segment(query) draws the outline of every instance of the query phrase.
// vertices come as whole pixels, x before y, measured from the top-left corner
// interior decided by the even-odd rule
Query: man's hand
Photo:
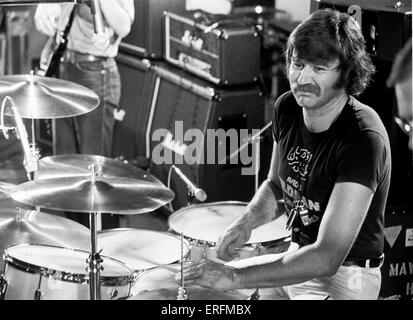
[[[224,236],[219,238],[217,245],[218,249],[217,250],[217,258],[225,261],[229,261],[235,258],[239,255],[239,249],[242,248],[249,239],[251,235],[251,231],[249,227],[244,223],[240,222],[229,227],[226,232]]]
[[[45,34],[50,37],[54,36],[58,30],[58,25],[61,13],[62,13],[60,4],[53,4],[47,3],[49,4],[39,4],[36,9],[34,17],[35,25],[38,31]]]
[[[239,286],[235,277],[234,268],[224,264],[218,263],[208,260],[203,260],[202,262],[192,263],[184,265],[183,271],[184,273],[185,284],[189,286],[199,285],[201,286],[218,290],[223,290],[232,289]],[[181,273],[177,273],[176,278],[177,281],[181,281],[180,274]]]

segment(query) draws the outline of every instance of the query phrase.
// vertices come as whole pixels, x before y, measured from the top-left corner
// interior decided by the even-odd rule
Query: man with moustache
[[[218,242],[217,258],[227,261],[236,257],[237,249],[243,246],[250,238],[251,230],[280,216],[285,210],[289,215],[288,227],[292,230],[292,238],[298,245],[298,249],[289,251],[281,255],[266,255],[224,264],[208,260],[190,265],[183,270],[187,286],[196,284],[217,289],[260,288],[277,288],[271,298],[306,299],[377,299],[381,284],[380,268],[383,262],[383,230],[385,206],[390,182],[391,158],[388,136],[379,116],[373,109],[359,102],[355,97],[365,89],[374,70],[371,60],[365,50],[365,42],[358,23],[347,14],[326,9],[315,12],[292,32],[287,45],[286,56],[287,70],[291,91],[280,96],[275,103],[273,118],[273,130],[274,146],[269,175],[248,205],[245,213],[232,224]],[[276,201],[284,199],[285,208],[280,207]]]

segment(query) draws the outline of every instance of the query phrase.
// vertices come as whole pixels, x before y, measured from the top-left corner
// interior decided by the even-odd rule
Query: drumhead
[[[74,278],[80,278],[77,280],[88,279],[88,274],[87,269],[88,265],[86,261],[91,254],[85,251],[45,245],[30,245],[24,244],[8,248],[5,252],[5,260],[17,267],[23,268],[27,271],[45,273],[53,275],[57,273],[71,274]],[[129,277],[134,272],[123,263],[114,259],[105,256],[101,256],[103,260],[102,265],[103,269],[100,273],[101,279],[109,278]]]
[[[98,232],[98,246],[102,250],[102,254],[112,257],[125,263],[131,268],[136,271],[141,271],[156,267],[159,265],[175,263],[181,260],[181,242],[179,237],[168,233],[154,231],[141,229],[125,228],[118,228],[116,229],[103,230]],[[188,242],[184,239],[182,245],[184,261],[188,257],[190,250]]]
[[[160,267],[144,272],[137,278],[133,291],[134,293],[130,300],[177,300],[178,290],[180,283],[174,279],[180,269],[180,265],[177,264],[168,266],[168,269]],[[226,291],[208,289],[200,286],[189,286],[185,287],[189,300],[244,300],[250,297],[246,294],[232,290],[224,290]]]
[[[241,202],[216,202],[190,206],[179,210],[171,215],[168,220],[169,226],[173,232],[182,233],[187,237],[196,240],[212,243],[216,243],[219,237],[223,235],[227,227],[236,219],[245,212],[247,203]],[[277,219],[261,226],[253,230],[250,238],[246,244],[253,244],[269,242],[286,238],[290,235],[290,231],[286,230],[287,217],[284,215]]]
[[[186,289],[186,293],[188,300],[245,300],[242,295],[232,291],[219,291],[205,288],[197,287],[190,287]],[[177,288],[162,288],[164,289],[153,290],[142,292],[131,297],[127,300],[177,300],[178,292]]]

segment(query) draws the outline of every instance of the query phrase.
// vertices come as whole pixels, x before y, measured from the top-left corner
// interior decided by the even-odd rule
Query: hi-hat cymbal
[[[51,156],[40,159],[39,164],[39,169],[37,173],[37,179],[49,179],[67,177],[79,177],[87,175],[90,175],[90,165],[96,165],[100,167],[102,176],[107,176],[131,178],[156,183],[164,186],[157,178],[143,170],[135,166],[130,165],[120,161],[97,155],[71,154],[65,154],[63,155]]]
[[[99,97],[91,90],[78,84],[72,82],[59,79],[32,75],[8,75],[0,78],[0,100],[2,101],[7,96],[11,97],[15,103],[19,111],[22,118],[35,119],[50,119],[70,117],[85,114],[95,109],[99,104]],[[5,114],[11,116],[12,114],[10,108],[5,108]]]
[[[19,204],[4,195],[0,195],[0,254],[2,255],[8,247],[21,244],[38,244],[58,246],[77,249],[89,250],[90,246],[90,232],[88,228],[72,220],[62,217],[42,212],[34,211],[29,207]],[[3,270],[2,265],[0,270]]]
[[[30,181],[16,186],[10,196],[18,202],[42,208],[67,211],[90,213],[90,212],[123,214],[138,214],[152,211],[173,200],[175,194],[171,190],[163,186],[151,182],[127,178],[98,176],[94,177],[95,181],[89,176],[81,177],[66,177],[51,179],[39,179],[34,181]]]

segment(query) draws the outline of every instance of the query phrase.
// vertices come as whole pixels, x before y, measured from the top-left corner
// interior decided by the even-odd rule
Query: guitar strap
[[[67,24],[64,30],[63,29],[63,34],[66,39],[65,41],[67,42],[68,41],[67,38],[68,35],[72,26],[74,19],[76,7],[76,5],[74,5],[71,11],[69,19]]]

